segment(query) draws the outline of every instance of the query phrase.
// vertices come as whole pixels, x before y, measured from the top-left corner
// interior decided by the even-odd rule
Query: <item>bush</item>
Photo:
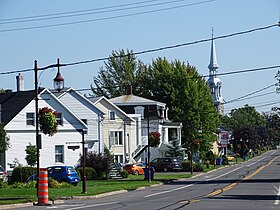
[[[90,152],[86,154],[85,163],[86,163],[86,167],[90,167],[94,169],[96,172],[98,180],[99,179],[105,178],[108,175],[110,167],[110,159],[111,157],[105,154],[98,153],[92,152]],[[79,161],[81,166],[83,156],[82,158],[82,155]]]
[[[95,168],[89,167],[85,167],[85,171],[86,179],[88,180],[92,180],[97,179],[97,174],[95,170],[93,169]],[[76,170],[79,172],[81,178],[82,180],[82,172],[83,168],[81,167],[80,167]]]
[[[48,187],[51,188],[61,188],[62,187],[62,183],[61,183],[56,180],[52,178],[49,178],[48,181]]]
[[[129,172],[128,171],[124,169],[125,170],[121,171],[121,174],[122,178],[128,178],[129,174]]]
[[[0,188],[7,188],[8,186],[9,185],[5,182],[2,181],[4,180],[0,180]]]
[[[36,168],[32,167],[16,167],[15,169],[14,167],[14,171],[13,169],[11,180],[12,178],[12,183],[21,182],[25,182],[28,178],[30,176],[37,173],[37,172]]]
[[[196,172],[202,172],[204,171],[203,164],[199,163],[193,163],[193,171]],[[190,162],[191,161],[186,161],[182,162],[182,170],[186,172],[190,172],[191,171]]]

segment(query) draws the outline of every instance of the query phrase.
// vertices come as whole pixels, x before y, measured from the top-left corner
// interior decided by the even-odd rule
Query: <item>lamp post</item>
[[[58,72],[56,76],[53,80],[54,82],[54,86],[57,91],[61,91],[63,89],[64,85],[64,80],[61,75],[59,70],[60,66],[64,66],[59,63],[59,59],[57,59],[57,64],[53,64],[42,68],[38,68],[37,64],[37,60],[34,61],[34,66],[35,86],[35,119],[36,139],[36,148],[37,152],[36,156],[37,168],[37,198],[38,196],[39,177],[40,167],[40,149],[42,148],[41,141],[41,136],[39,133],[39,110],[38,103],[39,99],[38,97],[39,93],[38,82],[38,71],[40,70],[42,71],[51,68],[58,67]]]

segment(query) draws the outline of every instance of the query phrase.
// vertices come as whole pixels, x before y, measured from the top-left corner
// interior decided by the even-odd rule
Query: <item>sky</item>
[[[66,64],[109,57],[113,50],[129,49],[136,53],[144,51],[178,45],[203,40],[211,39],[213,27],[215,37],[222,36],[278,24],[280,15],[280,0],[149,0],[125,0],[85,0],[81,1],[67,0],[50,0],[46,1],[30,0],[21,1],[17,0],[0,0],[0,88],[16,90],[16,77],[19,71],[24,77],[24,84],[25,90],[34,89],[34,63],[36,59],[40,68],[56,63],[57,59]],[[222,82],[222,94],[226,102],[225,107],[225,113],[229,113],[232,109],[242,107],[246,104],[253,106],[260,112],[269,112],[273,106],[280,106],[280,99],[273,84],[277,83],[275,76],[280,68],[274,68],[261,71],[251,71],[244,73],[237,73],[240,71],[280,65],[279,57],[280,43],[280,27],[276,26],[271,28],[215,40],[217,60],[219,66],[218,73],[237,72],[233,74],[219,76]],[[179,60],[194,66],[200,74],[205,76],[209,74],[208,68],[210,52],[210,41],[204,41],[196,44],[174,47],[149,53],[138,54],[137,58],[147,64],[159,57],[165,57],[170,61]],[[97,76],[100,69],[104,65],[104,61],[96,61],[83,64],[61,67],[61,73],[65,81],[65,86],[80,90],[89,89],[93,81],[93,77]],[[39,86],[53,88],[53,79],[57,73],[57,69],[48,69],[39,73]],[[251,95],[245,100],[234,100],[246,95]],[[83,91],[82,94],[87,94],[91,91]]]

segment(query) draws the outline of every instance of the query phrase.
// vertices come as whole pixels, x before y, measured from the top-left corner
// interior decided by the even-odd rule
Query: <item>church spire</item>
[[[211,75],[211,70],[213,74],[219,67],[217,62],[216,53],[214,39],[214,34],[213,36],[214,31],[212,27],[212,36],[211,47],[210,62],[208,66],[210,73]]]
[[[217,70],[219,67],[217,62],[215,46],[214,42],[213,29],[212,27],[212,37],[210,55],[210,62],[208,66],[209,72],[209,77],[208,82],[207,80],[211,92],[212,98],[213,96],[214,105],[216,108],[219,114],[223,115],[224,113],[224,100],[221,93],[222,82],[221,81],[218,77],[217,74]]]

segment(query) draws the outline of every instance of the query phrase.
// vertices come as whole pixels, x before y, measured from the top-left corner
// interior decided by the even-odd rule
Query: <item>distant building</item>
[[[224,104],[225,102],[222,96],[221,91],[222,83],[220,79],[219,79],[217,75],[218,69],[219,67],[217,62],[216,53],[213,35],[213,31],[212,34],[211,50],[210,55],[210,62],[208,66],[209,72],[209,77],[208,81],[207,81],[214,101],[214,105],[220,115],[224,115]]]

